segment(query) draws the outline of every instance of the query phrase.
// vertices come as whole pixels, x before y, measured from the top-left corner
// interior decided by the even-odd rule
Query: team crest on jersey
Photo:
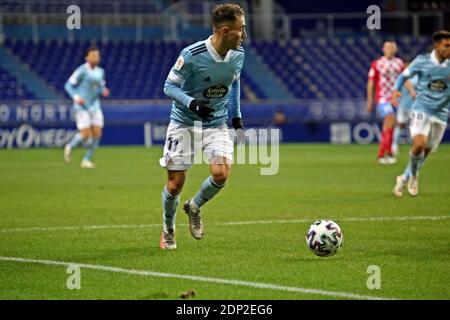
[[[228,89],[226,86],[222,85],[216,85],[211,87],[210,87],[203,92],[203,96],[206,98],[221,98],[225,97],[228,91]]]
[[[444,81],[440,80],[434,80],[429,82],[428,87],[431,91],[442,92],[443,92],[447,89],[447,85]]]
[[[184,63],[184,59],[181,55],[176,62],[174,69],[178,71],[181,70],[182,66],[183,68]]]

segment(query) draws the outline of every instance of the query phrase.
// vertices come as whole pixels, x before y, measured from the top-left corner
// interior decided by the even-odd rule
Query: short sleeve
[[[419,56],[415,58],[407,68],[405,68],[402,74],[404,76],[409,78],[410,77],[416,74],[419,74],[420,72],[421,57]]]
[[[84,70],[83,66],[81,66],[77,68],[70,77],[69,79],[69,83],[74,86],[78,85],[79,83],[82,79],[84,75]]]
[[[376,76],[377,78],[378,72],[376,66],[376,61],[373,61],[371,65],[370,69],[368,73],[368,76],[369,80],[375,80]]]
[[[169,80],[176,84],[181,85],[190,77],[192,70],[192,54],[186,49],[184,49],[173,66],[168,76],[168,80]]]

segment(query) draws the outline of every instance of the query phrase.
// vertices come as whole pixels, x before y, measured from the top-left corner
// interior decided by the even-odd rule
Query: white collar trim
[[[212,36],[210,36],[205,42],[207,50],[214,60],[219,63],[225,62],[229,62],[230,58],[231,58],[232,50],[229,50],[226,55],[224,59],[219,55],[215,49],[212,44]]]
[[[439,63],[439,60],[437,59],[436,52],[437,51],[433,50],[430,55],[431,60],[435,65],[445,67],[448,65],[449,59],[444,60],[442,63]]]
[[[85,63],[87,70],[91,71],[95,71],[96,70],[98,66],[95,66],[93,69],[91,66],[88,62],[85,62]]]

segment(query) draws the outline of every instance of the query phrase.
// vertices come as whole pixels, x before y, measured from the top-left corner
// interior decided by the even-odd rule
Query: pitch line
[[[40,227],[19,228],[5,229],[0,229],[0,233],[31,232],[35,232],[75,230],[90,230],[113,229],[134,229],[145,228],[162,227],[162,224],[133,224],[131,225],[105,225],[71,226]],[[434,221],[439,220],[450,219],[450,215],[445,216],[421,216],[387,217],[360,217],[338,218],[334,218],[336,222],[366,222],[389,221],[405,221],[428,220]],[[278,220],[239,221],[231,222],[213,223],[210,225],[221,226],[231,226],[267,224],[282,224],[314,222],[315,218],[308,219]],[[186,226],[189,224],[181,223],[177,226]]]
[[[31,259],[16,257],[10,257],[0,256],[0,261],[1,261],[36,264],[55,266],[62,266],[66,267],[71,266],[77,266],[81,268],[95,270],[143,276],[148,277],[179,279],[203,282],[229,285],[279,291],[290,292],[319,295],[340,298],[364,300],[393,300],[392,298],[388,298],[355,294],[353,293],[333,291],[328,291],[316,289],[286,286],[274,284],[253,282],[231,279],[226,279],[189,275],[155,272],[151,271],[128,269],[116,267],[80,263],[46,260]]]

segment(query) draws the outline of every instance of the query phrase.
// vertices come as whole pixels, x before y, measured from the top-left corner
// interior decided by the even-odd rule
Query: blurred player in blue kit
[[[416,89],[416,98],[412,106],[411,114],[410,129],[412,140],[412,146],[409,153],[410,158],[407,166],[403,174],[396,177],[396,182],[393,192],[395,196],[400,197],[403,193],[403,189],[406,184],[408,192],[412,196],[417,196],[419,191],[419,171],[423,165],[429,153],[437,148],[445,132],[450,106],[450,31],[439,31],[434,33],[432,37],[434,49],[431,53],[417,56],[415,60],[404,71],[399,77],[395,85],[392,100],[393,105],[398,106],[398,99],[401,95],[400,91],[405,79],[418,75],[418,83]]]
[[[99,66],[100,60],[100,50],[96,47],[90,47],[87,51],[85,57],[86,62],[77,68],[65,84],[65,89],[72,99],[75,113],[76,126],[79,131],[65,147],[64,152],[64,158],[66,162],[71,162],[72,149],[82,144],[87,148],[87,150],[81,162],[81,168],[93,169],[96,165],[91,161],[95,151],[99,145],[104,124],[104,119],[99,96],[108,97],[110,92],[105,83],[105,71]]]

